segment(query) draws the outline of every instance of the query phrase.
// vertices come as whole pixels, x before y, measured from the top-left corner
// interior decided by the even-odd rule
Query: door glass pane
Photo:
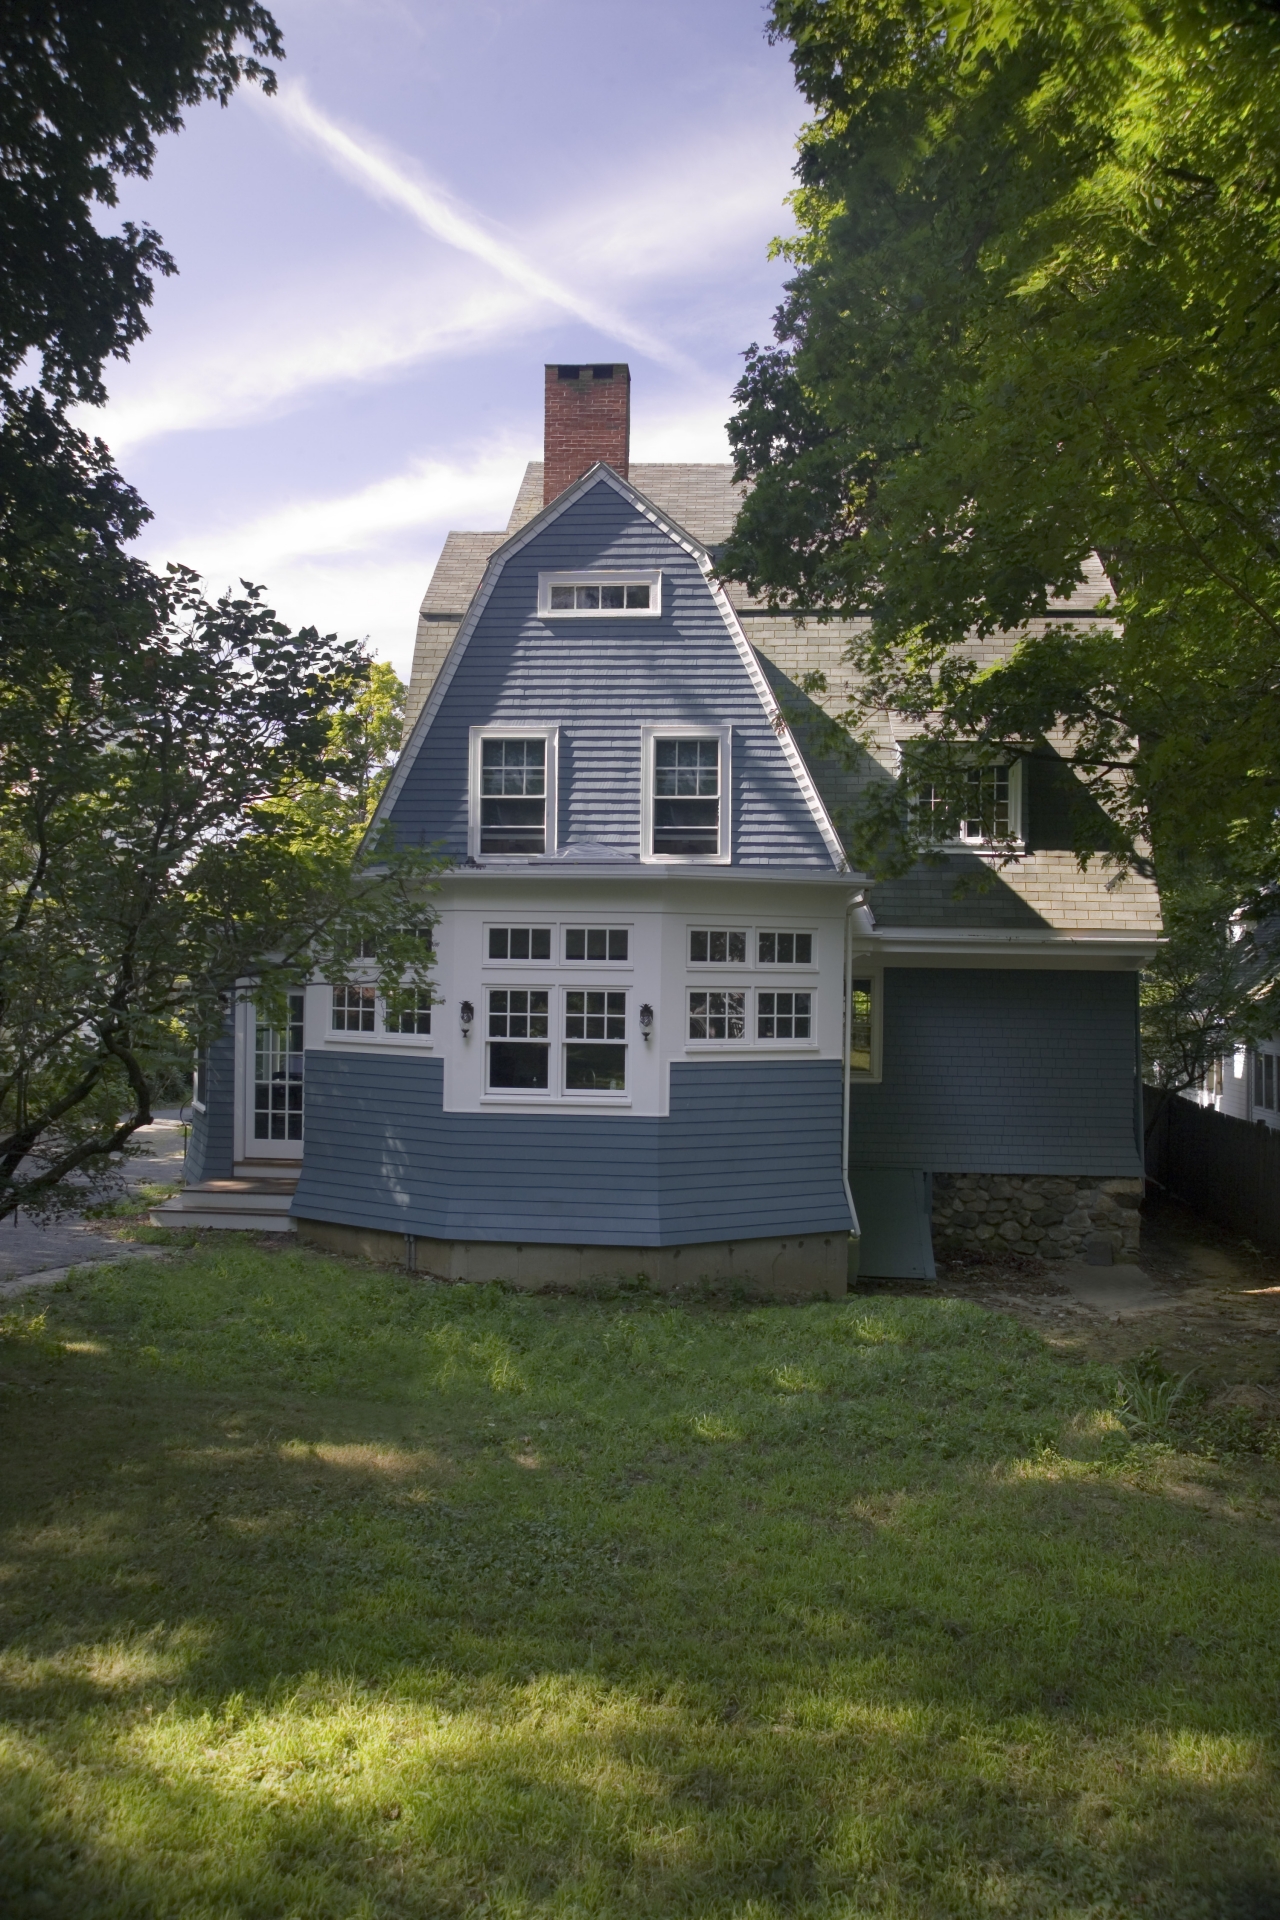
[[[288,995],[288,1024],[279,1030],[257,1020],[255,1036],[254,1095],[254,1139],[301,1141],[303,1116],[303,994],[297,993]]]

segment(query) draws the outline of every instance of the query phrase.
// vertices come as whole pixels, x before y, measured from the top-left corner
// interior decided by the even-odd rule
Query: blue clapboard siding
[[[438,1238],[580,1245],[675,1245],[851,1230],[840,1170],[841,1086],[838,1062],[719,1062],[673,1066],[671,1116],[444,1113],[442,1063],[375,1055],[315,1053],[306,1058],[306,1154],[292,1210],[298,1217]]]
[[[640,724],[673,721],[733,726],[733,858],[736,865],[831,868],[831,858],[697,564],[680,546],[602,480],[506,562],[390,815],[400,837],[411,844],[439,843],[456,858],[467,852],[468,728],[504,722],[560,726],[558,843],[593,839],[638,854],[640,845]],[[663,611],[659,618],[541,621],[537,614],[537,573],[588,567],[662,569]]]
[[[911,1167],[934,1171],[1137,1176],[1142,1170],[1135,1125],[1135,1090],[1138,1085],[1137,977],[1134,973],[999,970],[889,969],[884,974],[883,1082],[851,1088],[851,1167]]]
[[[229,1023],[209,1048],[206,1081],[206,1104],[204,1113],[194,1110],[185,1166],[185,1179],[191,1185],[205,1180],[232,1177],[234,1169],[234,1137],[235,1067],[233,1031]]]

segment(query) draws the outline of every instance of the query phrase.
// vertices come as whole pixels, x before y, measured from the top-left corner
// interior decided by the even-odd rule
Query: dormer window
[[[538,608],[541,617],[559,619],[565,617],[654,617],[661,612],[661,572],[591,570],[579,573],[548,573],[539,575]]]
[[[555,851],[557,729],[496,726],[471,729],[470,850],[472,858],[534,857]]]
[[[728,862],[730,855],[730,729],[656,725],[642,728],[642,767],[643,789],[642,858],[657,861]]]

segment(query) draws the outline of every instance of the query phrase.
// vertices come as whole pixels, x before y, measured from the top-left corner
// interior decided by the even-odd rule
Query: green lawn
[[[1054,1352],[1030,1331],[960,1302],[871,1296],[809,1307],[673,1307],[641,1294],[599,1302],[443,1286],[228,1236],[188,1256],[97,1274],[49,1295],[45,1329],[11,1313],[0,1349],[4,1438],[0,1764],[0,1913],[88,1920],[392,1917],[962,1916],[1273,1920],[1280,1911],[1276,1720],[1280,1608],[1274,1463],[1200,1460],[1129,1444],[1111,1412],[1115,1376]]]

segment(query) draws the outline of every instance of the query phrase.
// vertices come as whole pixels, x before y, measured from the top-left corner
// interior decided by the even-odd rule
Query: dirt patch
[[[990,1310],[1010,1313],[1040,1331],[1052,1343],[1088,1359],[1119,1363],[1154,1348],[1172,1373],[1195,1371],[1212,1404],[1274,1418],[1280,1405],[1280,1256],[1263,1251],[1152,1190],[1144,1203],[1139,1264],[1167,1299],[1167,1304],[1111,1315],[1075,1302],[1054,1275],[1054,1263],[1022,1254],[952,1255],[940,1263],[936,1282],[867,1280],[859,1291],[967,1299]]]

